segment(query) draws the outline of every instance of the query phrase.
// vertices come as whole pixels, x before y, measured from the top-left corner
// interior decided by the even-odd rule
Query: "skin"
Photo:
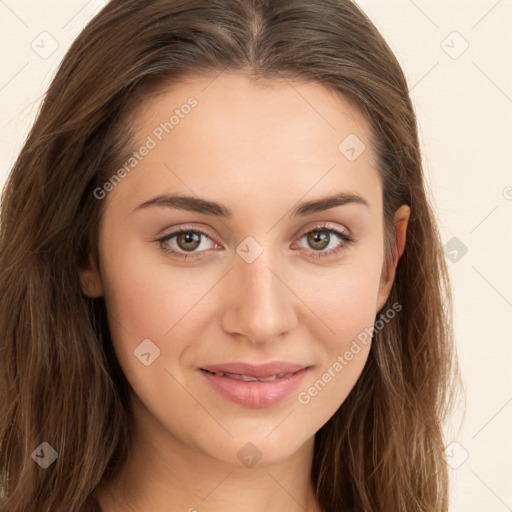
[[[84,293],[91,297],[105,296],[114,349],[133,391],[135,423],[130,460],[116,479],[95,491],[104,512],[136,510],[206,512],[319,511],[310,481],[314,436],[345,400],[362,372],[370,347],[370,342],[307,404],[301,404],[296,396],[313,385],[364,330],[371,327],[390,292],[398,259],[404,248],[409,209],[405,204],[395,213],[396,261],[385,268],[382,189],[364,118],[347,100],[318,84],[281,81],[257,83],[242,75],[225,73],[215,77],[193,77],[146,100],[132,118],[140,146],[162,121],[193,96],[199,103],[105,198],[106,208],[99,235],[99,271],[91,255],[90,266],[81,273]],[[196,369],[201,366],[232,361],[264,362],[281,360],[311,366],[298,388],[274,406],[251,409],[228,401],[212,389]],[[162,206],[133,211],[140,204],[162,193],[181,193],[219,202],[234,211],[231,220]],[[204,257],[188,261],[163,252],[164,243],[154,241],[182,227],[205,230],[208,234],[194,250]],[[360,194],[370,205],[348,204],[301,217],[289,216],[296,203],[331,195],[334,191]],[[345,242],[331,234],[328,247],[315,245],[305,235],[321,223],[350,234],[356,239],[337,254],[319,258],[314,253],[340,247]],[[337,148],[348,134],[355,134],[367,147],[355,161],[349,161]],[[142,364],[133,351],[147,338],[159,348],[160,354],[149,367]],[[250,264],[235,251],[249,235],[265,250]],[[256,446],[262,458],[250,469],[236,455],[247,441]],[[175,237],[166,244],[187,255]]]

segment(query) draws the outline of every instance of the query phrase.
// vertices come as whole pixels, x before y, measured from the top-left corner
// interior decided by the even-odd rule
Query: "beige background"
[[[512,336],[510,325],[512,314],[512,173],[510,153],[512,145],[512,0],[359,0],[360,4],[381,31],[404,67],[419,120],[426,172],[434,203],[439,215],[444,244],[449,242],[447,255],[454,286],[456,336],[467,393],[466,412],[460,410],[446,429],[447,444],[454,441],[447,454],[452,466],[453,512],[512,512],[512,439],[510,435],[512,422]],[[37,111],[41,97],[67,48],[89,19],[106,3],[102,0],[54,0],[42,2],[33,0],[0,0],[0,53],[1,57],[0,92],[0,181],[2,185]],[[467,253],[460,252],[461,243],[467,247]]]

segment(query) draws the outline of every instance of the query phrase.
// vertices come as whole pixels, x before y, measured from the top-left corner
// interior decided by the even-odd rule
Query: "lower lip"
[[[291,393],[299,384],[308,370],[307,367],[287,377],[277,378],[273,381],[262,382],[260,381],[251,381],[247,382],[230,378],[226,376],[219,376],[204,370],[199,370],[213,388],[225,398],[239,405],[254,408],[260,408],[269,407],[279,402]]]

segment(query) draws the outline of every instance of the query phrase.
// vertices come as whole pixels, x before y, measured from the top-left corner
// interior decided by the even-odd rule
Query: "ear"
[[[79,273],[83,293],[90,298],[95,298],[103,296],[103,283],[94,257],[91,251],[88,258],[88,266]]]
[[[407,226],[410,216],[410,207],[405,204],[396,210],[394,217],[394,225],[395,237],[393,241],[393,255],[386,264],[386,257],[382,270],[377,303],[377,311],[379,311],[384,305],[389,296],[394,281],[397,264],[404,251],[406,240],[406,234]]]

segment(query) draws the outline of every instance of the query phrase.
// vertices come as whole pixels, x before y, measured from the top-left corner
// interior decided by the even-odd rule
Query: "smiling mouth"
[[[289,396],[311,369],[311,367],[293,363],[275,362],[259,365],[235,362],[198,368],[199,373],[203,376],[210,387],[224,398],[240,406],[252,408],[263,408],[275,405]]]

